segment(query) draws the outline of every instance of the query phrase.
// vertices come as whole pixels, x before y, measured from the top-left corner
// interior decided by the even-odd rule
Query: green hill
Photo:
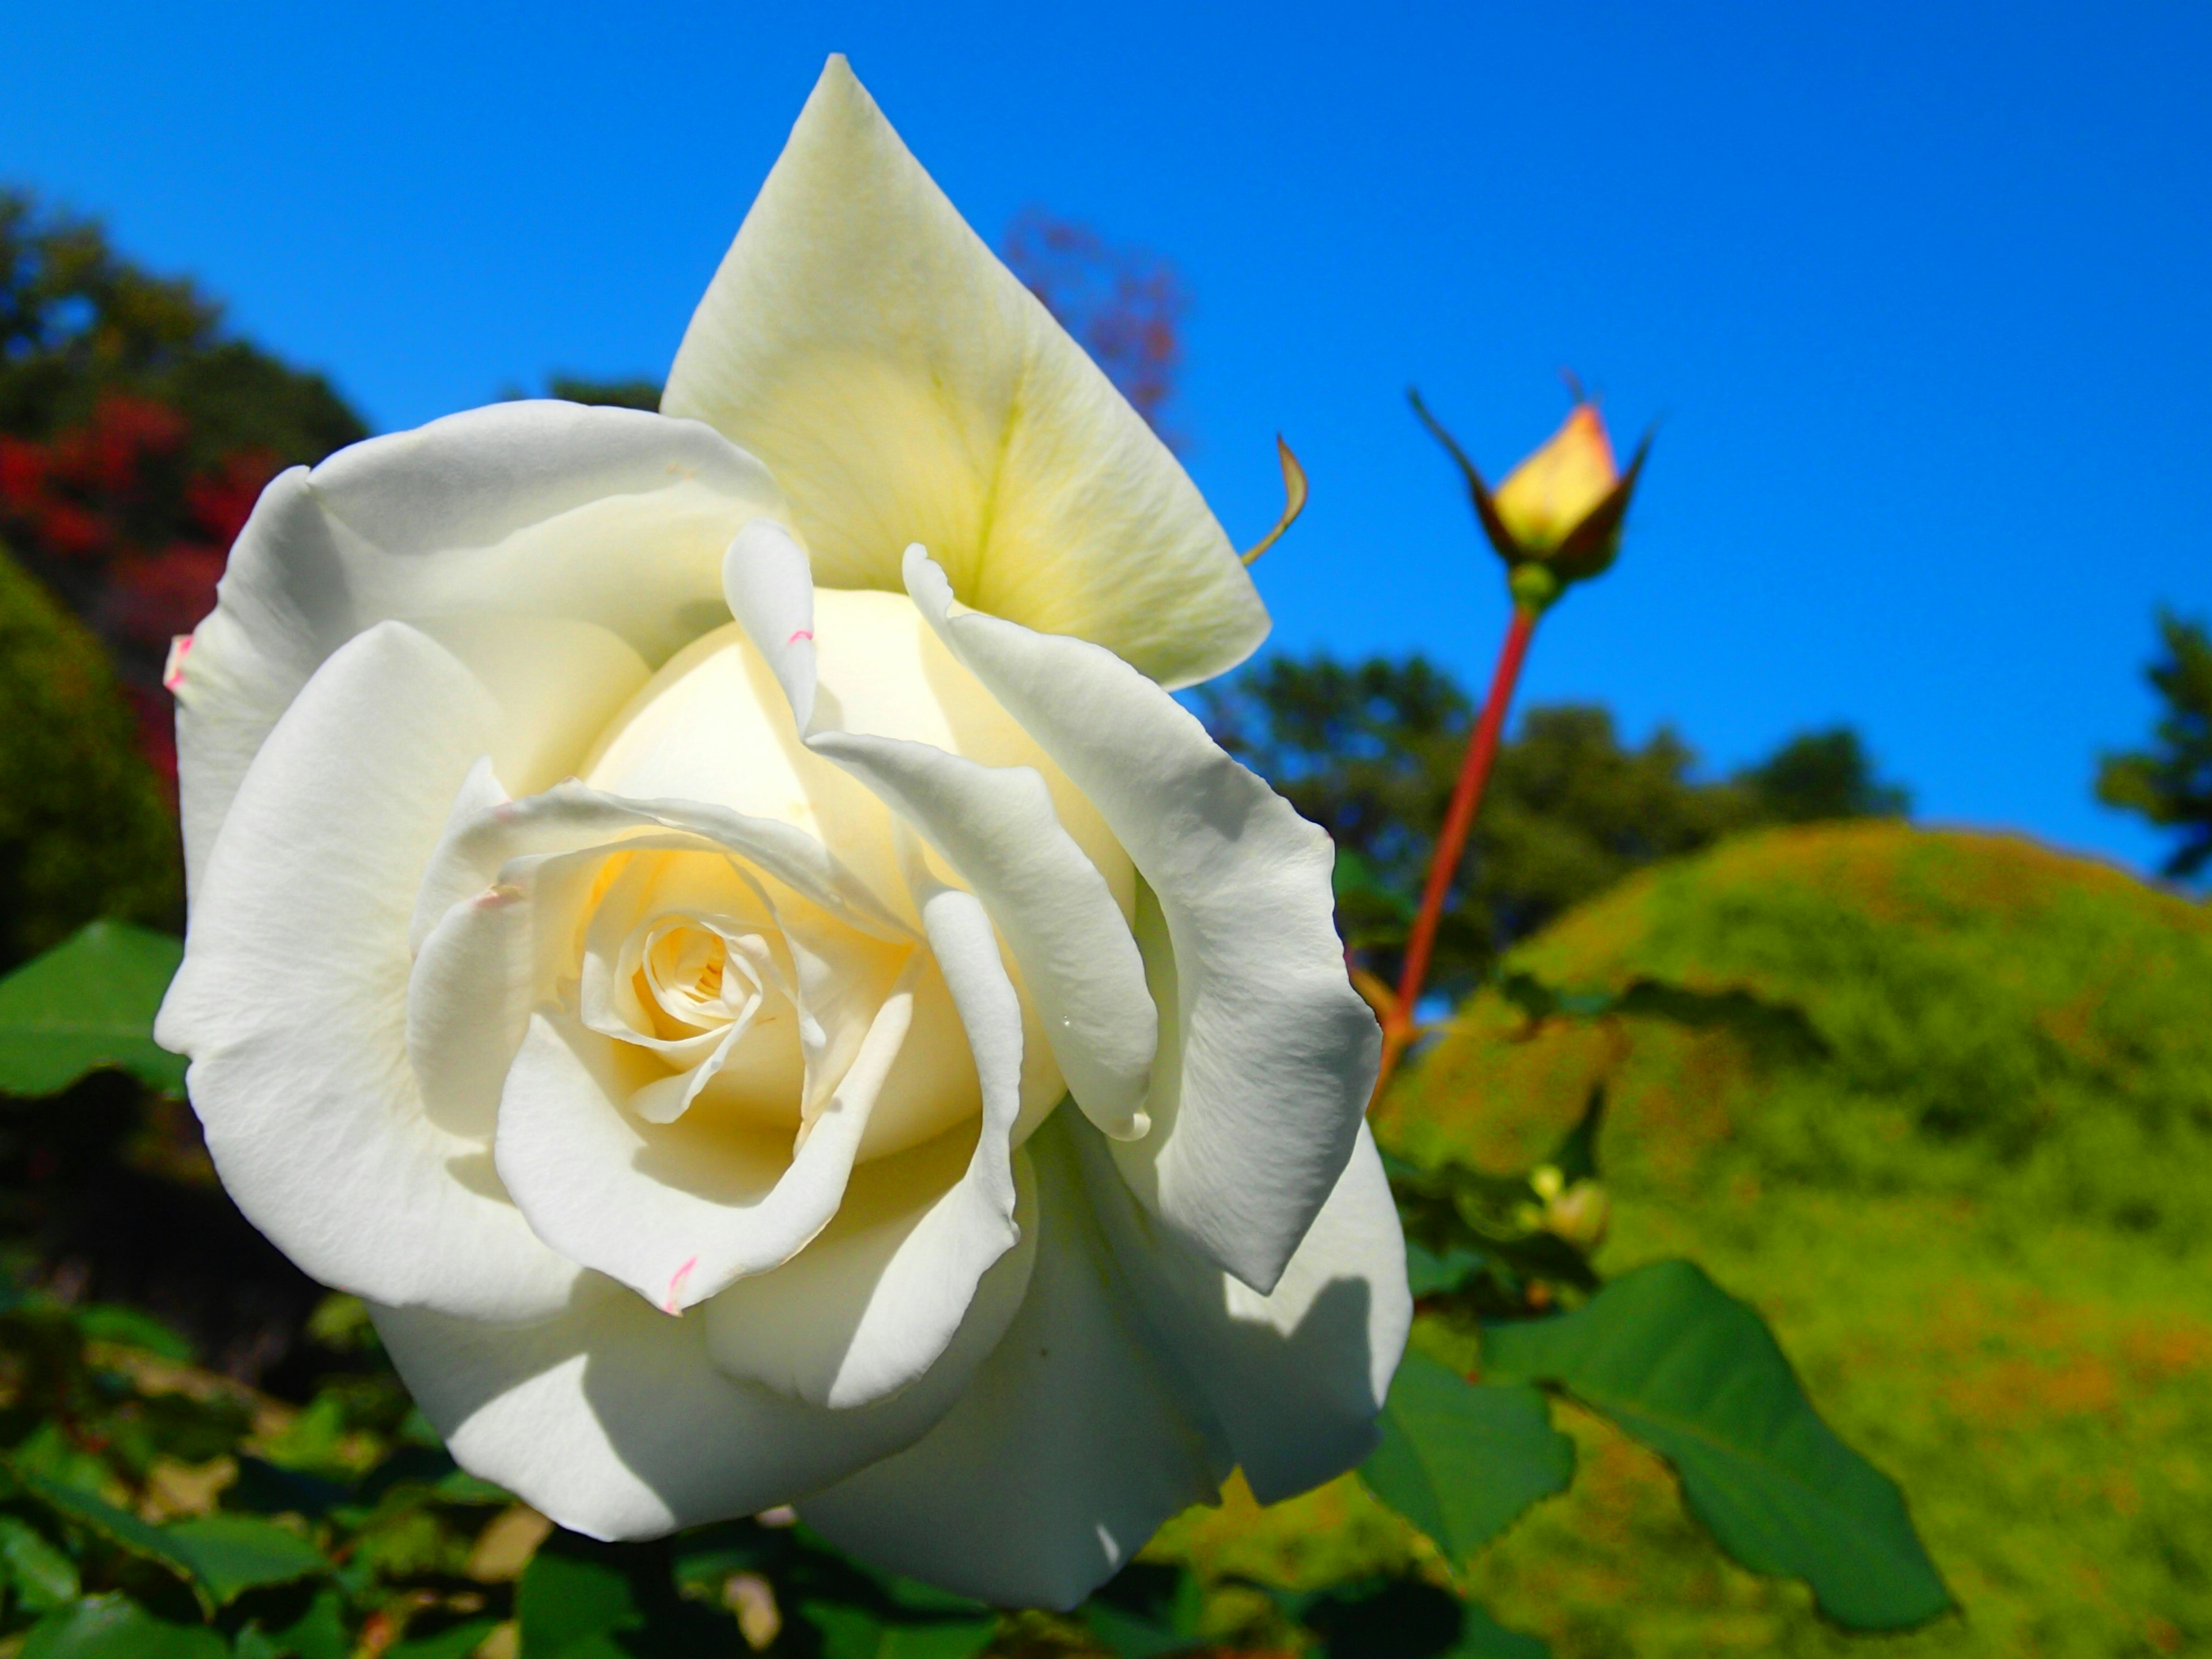
[[[1829,1420],[1901,1482],[1964,1613],[1904,1638],[1848,1640],[1820,1624],[1803,1591],[1733,1569],[1687,1521],[1656,1459],[1568,1409],[1584,1466],[1571,1493],[1530,1515],[1478,1565],[1475,1589],[1504,1621],[1547,1636],[1560,1656],[1843,1653],[2094,1656],[2212,1650],[2212,914],[2114,870],[2014,839],[1863,823],[1771,831],[1644,873],[1531,940],[1508,964],[1565,992],[1620,991],[1640,979],[1703,993],[1744,992],[1781,1014],[1766,1025],[1693,1028],[1657,1018],[1531,1021],[1494,991],[1474,998],[1377,1117],[1382,1139],[1414,1156],[1450,1154],[1497,1168],[1526,1167],[1553,1142],[1600,1078],[1613,1101],[1602,1150],[1616,1221],[1599,1265],[1611,1273],[1664,1255],[1689,1255],[1766,1313]],[[1188,1516],[1167,1541],[1213,1567],[1291,1577],[1407,1548],[1346,1482],[1291,1506]]]

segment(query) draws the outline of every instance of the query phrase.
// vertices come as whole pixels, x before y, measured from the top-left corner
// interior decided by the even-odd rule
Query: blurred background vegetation
[[[1890,1644],[1901,1653],[2079,1656],[2203,1651],[2212,1632],[2212,921],[2193,894],[2011,837],[1915,828],[1908,796],[1846,727],[1802,734],[1757,764],[1714,776],[1673,731],[1626,741],[1603,708],[1532,708],[1506,744],[1441,938],[1431,1041],[1379,1109],[1376,1133],[1394,1152],[1504,1171],[1528,1167],[1606,1085],[1604,1271],[1686,1253],[1770,1319],[1824,1416],[1901,1483],[1960,1611]],[[173,1085],[106,1070],[52,1098],[0,1100],[0,1550],[9,1630],[68,1606],[98,1579],[174,1623],[68,1652],[530,1655],[531,1607],[623,1606],[678,1585],[699,1618],[697,1652],[790,1645],[776,1603],[842,1571],[790,1533],[747,1523],[670,1549],[653,1589],[450,1466],[382,1358],[357,1305],[306,1281],[229,1206]],[[18,193],[0,198],[0,969],[21,963],[100,915],[174,932],[182,922],[162,652],[210,608],[225,551],[267,477],[366,434],[331,386],[225,332],[219,307],[189,283],[138,271],[92,225]],[[1468,1581],[1498,1618],[1569,1656],[1831,1653],[1852,1644],[1815,1614],[1805,1589],[1738,1570],[1689,1521],[1663,1465],[1596,1419],[1562,1407],[1585,1473],[1480,1557]],[[1209,726],[1338,842],[1340,925],[1358,960],[1389,978],[1476,708],[1466,690],[1425,659],[1273,656],[1195,696]],[[1264,1513],[1243,1495],[1173,1523],[1146,1559],[1194,1569],[1205,1598],[1164,1637],[1062,1620],[1015,1620],[995,1638],[1015,1652],[1102,1645],[1135,1659],[1207,1642],[1250,1648],[1307,1641],[1282,1598],[1346,1581],[1452,1580],[1433,1547],[1350,1478]],[[1040,211],[1009,233],[1008,258],[1168,436],[1186,295],[1166,264]],[[2166,713],[2142,750],[2102,757],[2094,787],[2174,833],[2171,878],[2194,878],[2212,858],[2212,647],[2199,624],[2166,616],[2151,675]],[[923,1606],[905,1626],[817,1624],[830,1650],[972,1650],[974,1612]],[[222,1521],[288,1515],[341,1565],[325,1582],[256,1537],[224,1576]],[[1751,1002],[1776,1018],[1701,1024],[1618,998],[1638,986]],[[216,1527],[182,1566],[131,1552],[131,1519]],[[652,408],[653,383],[553,375],[550,395]],[[80,1557],[60,1558],[23,1517],[70,1504]],[[227,1618],[229,1647],[194,1647],[193,1598]]]

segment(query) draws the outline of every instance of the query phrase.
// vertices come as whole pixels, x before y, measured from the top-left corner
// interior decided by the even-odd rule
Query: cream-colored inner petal
[[[658,672],[612,722],[584,765],[583,780],[592,787],[635,799],[698,800],[793,825],[817,837],[899,914],[912,921],[890,811],[866,786],[802,744],[782,689],[740,626],[733,623],[696,641]],[[990,767],[1034,767],[1044,780],[1060,823],[1099,871],[1126,916],[1133,915],[1134,869],[1102,817],[1054,763],[940,641],[906,594],[816,588],[814,625],[819,720],[845,731],[930,744]]]

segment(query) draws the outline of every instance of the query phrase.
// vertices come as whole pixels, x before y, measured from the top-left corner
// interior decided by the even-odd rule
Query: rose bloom
[[[1237,1467],[1263,1501],[1304,1490],[1364,1456],[1410,1320],[1401,1232],[1362,1114],[1379,1042],[1333,933],[1328,841],[1215,745],[1169,690],[1234,666],[1265,636],[1265,610],[1194,486],[1108,381],[959,219],[843,64],[833,58],[691,324],[658,415],[537,401],[500,404],[359,445],[271,483],[234,549],[216,607],[173,660],[191,916],[185,963],[161,1016],[225,1183],[247,1216],[310,1274],[364,1298],[403,1376],[460,1462],[582,1533],[628,1539],[789,1503],[830,1539],[878,1565],[1001,1602],[1072,1605]]]

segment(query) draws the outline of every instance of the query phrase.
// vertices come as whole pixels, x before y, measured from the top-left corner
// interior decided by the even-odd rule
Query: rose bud
[[[1584,1180],[1549,1199],[1544,1211],[1544,1229],[1587,1254],[1601,1243],[1610,1220],[1610,1201],[1603,1187],[1595,1181]]]
[[[1651,441],[1647,434],[1625,471],[1618,468],[1608,434],[1594,401],[1579,394],[1559,430],[1516,466],[1493,492],[1459,444],[1432,415],[1416,392],[1408,392],[1413,408],[1462,470],[1476,515],[1490,542],[1509,567],[1509,583],[1519,604],[1540,611],[1554,600],[1568,584],[1601,574],[1617,556],[1624,520]]]

